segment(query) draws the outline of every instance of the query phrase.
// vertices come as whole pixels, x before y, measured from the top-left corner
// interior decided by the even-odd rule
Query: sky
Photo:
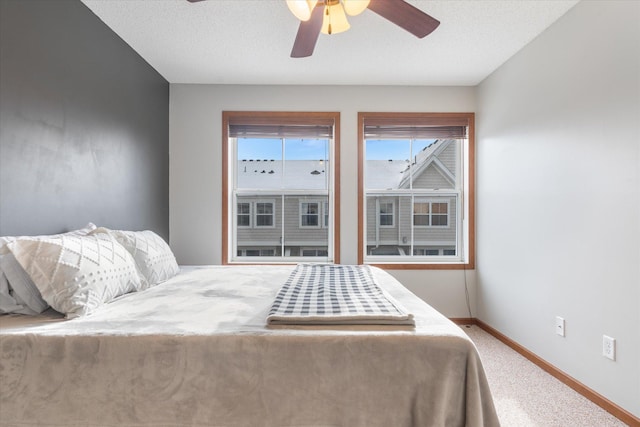
[[[413,156],[411,153],[409,140],[368,140],[366,147],[367,160],[406,160],[411,158],[422,149],[430,145],[435,140],[413,140]],[[238,138],[238,159],[267,159],[282,160],[282,148],[280,139]],[[285,143],[285,158],[289,160],[316,160],[328,158],[328,140],[306,139],[287,139]]]
[[[267,159],[282,160],[282,150],[281,139],[266,139],[238,138],[238,159]],[[285,158],[289,160],[313,160],[326,159],[328,151],[328,140],[304,139],[287,139],[285,143]]]

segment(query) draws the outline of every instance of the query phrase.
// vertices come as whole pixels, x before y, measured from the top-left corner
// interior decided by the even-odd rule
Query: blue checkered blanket
[[[390,295],[375,282],[371,270],[368,266],[354,265],[333,265],[301,264],[296,267],[278,293],[267,317],[267,324],[274,325],[351,325],[357,324],[368,325],[414,325],[413,316]]]

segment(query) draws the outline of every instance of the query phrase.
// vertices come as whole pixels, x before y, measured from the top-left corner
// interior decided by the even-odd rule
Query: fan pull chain
[[[325,7],[325,14],[326,14],[329,21],[328,28],[328,34],[331,35],[332,33],[331,20],[331,16],[329,11],[329,7],[327,4]]]

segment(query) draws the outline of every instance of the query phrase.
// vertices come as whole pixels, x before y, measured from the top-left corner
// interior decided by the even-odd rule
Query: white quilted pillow
[[[45,301],[58,311],[65,314],[68,319],[90,314],[102,305],[124,294],[144,288],[130,253],[111,236],[105,233],[87,236],[63,236],[37,239],[19,239],[8,244],[9,249],[39,289]]]
[[[168,244],[158,235],[152,231],[148,230],[142,231],[133,231],[107,230],[111,235],[132,254],[140,273],[144,276],[149,286],[153,286],[165,281],[174,276],[180,271],[175,257]],[[106,229],[97,229],[97,233]]]
[[[14,313],[34,315],[40,313],[46,309],[48,305],[41,296],[39,291],[28,274],[23,269],[10,252],[7,246],[10,243],[19,239],[35,239],[51,237],[58,237],[62,235],[86,235],[97,228],[93,223],[88,223],[85,227],[65,233],[56,235],[30,236],[0,236],[0,275],[4,274],[5,278],[8,282],[9,294],[0,296],[1,299],[6,299],[9,304],[2,304],[5,301],[0,301],[0,304],[5,308],[0,308],[0,311],[7,313]],[[12,311],[7,311],[7,307],[13,307]],[[12,299],[15,304],[11,305]]]
[[[78,235],[80,236],[87,235],[91,232],[97,228],[96,225],[90,222],[82,228],[77,230],[73,230],[68,232],[54,235],[26,236],[0,236],[0,255],[7,254],[9,251],[7,247],[8,244],[19,239],[39,239],[53,237],[58,237],[64,235],[68,236],[73,235]]]

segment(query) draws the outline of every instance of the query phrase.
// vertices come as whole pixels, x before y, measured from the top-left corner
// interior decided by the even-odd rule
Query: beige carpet
[[[625,426],[627,425],[553,377],[492,336],[476,326],[466,327],[461,328],[469,335],[476,345],[484,365],[502,427],[612,427]]]

